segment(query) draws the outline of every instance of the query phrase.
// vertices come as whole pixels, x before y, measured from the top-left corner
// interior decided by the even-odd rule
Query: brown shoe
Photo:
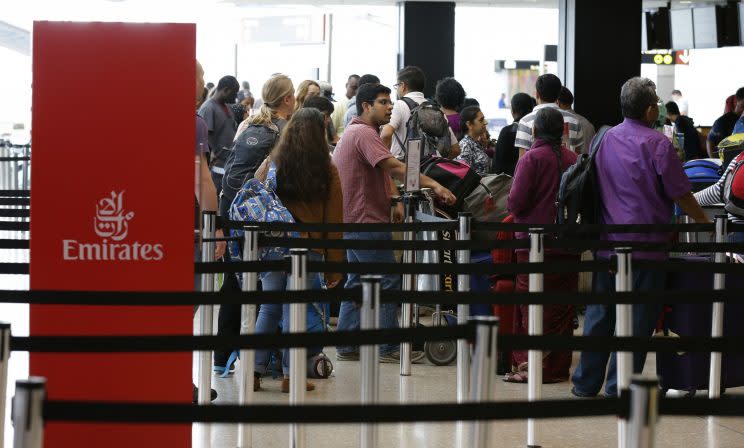
[[[289,378],[283,378],[281,388],[281,392],[284,393],[289,393],[290,386],[289,382]],[[306,391],[312,391],[315,389],[315,385],[307,380],[306,385]]]

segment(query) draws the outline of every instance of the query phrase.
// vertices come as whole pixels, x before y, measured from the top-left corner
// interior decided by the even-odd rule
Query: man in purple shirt
[[[651,128],[659,114],[659,101],[654,83],[648,79],[636,77],[629,80],[622,87],[620,101],[625,121],[607,132],[596,156],[596,166],[600,197],[601,222],[605,224],[667,224],[672,221],[674,202],[698,223],[710,222],[691,192],[691,185],[671,143],[665,136]],[[604,394],[611,397],[618,395],[615,356],[605,352],[582,352],[579,363],[572,379],[573,383],[572,394],[582,397],[592,397],[598,395],[604,381],[608,358],[610,362]],[[585,336],[613,336],[615,324],[615,305],[588,305],[583,331]],[[651,336],[661,308],[654,304],[633,305],[633,335],[638,336]],[[633,274],[633,291],[665,290],[666,273],[635,270]],[[609,234],[604,237],[610,240],[649,242],[669,241],[669,233],[644,233],[640,234]],[[593,282],[596,292],[615,291],[614,274],[607,272],[595,273]],[[659,252],[634,252],[633,259],[666,260],[669,255]],[[633,357],[633,371],[641,374],[647,353],[636,352]],[[600,251],[597,255],[600,259],[609,257],[608,251]]]

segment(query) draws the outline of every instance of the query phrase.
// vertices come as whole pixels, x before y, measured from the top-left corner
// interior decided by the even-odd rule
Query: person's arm
[[[455,196],[446,188],[426,175],[420,174],[420,185],[424,188],[430,188],[441,201],[448,205],[453,205],[456,201]],[[406,165],[402,162],[393,157],[389,157],[379,162],[378,165],[388,173],[391,177],[399,179],[405,179]]]
[[[686,214],[694,219],[696,223],[710,223],[711,221],[695,198],[691,192],[690,192],[683,196],[673,200]]]
[[[530,196],[532,192],[532,188],[529,184],[530,180],[534,178],[534,173],[528,159],[520,159],[516,166],[512,185],[510,189],[507,201],[507,207],[510,213],[515,216],[521,215],[530,208],[532,202]]]
[[[392,146],[393,135],[395,132],[395,128],[389,124],[383,126],[380,136],[384,144],[387,148],[391,148]]]
[[[531,128],[524,124],[524,119],[521,119],[517,126],[517,129],[514,146],[519,149],[519,159],[521,159],[532,144],[533,141],[532,130]]]
[[[404,221],[405,217],[405,212],[403,203],[399,200],[394,206],[392,219],[394,223],[400,223]],[[391,194],[391,200],[398,197],[399,195],[398,187],[393,177],[389,177],[390,182]]]
[[[199,153],[200,161],[200,180],[198,201],[200,206],[201,211],[211,211],[218,212],[218,206],[216,189],[211,176],[205,153]],[[215,259],[221,259],[224,255],[226,248],[226,241],[217,241],[215,247]],[[224,237],[224,233],[222,229],[216,229],[215,235],[218,239]]]
[[[453,131],[451,127],[447,127],[450,135],[450,142],[452,142],[448,156],[449,159],[454,159],[460,155],[461,149],[456,136]]]

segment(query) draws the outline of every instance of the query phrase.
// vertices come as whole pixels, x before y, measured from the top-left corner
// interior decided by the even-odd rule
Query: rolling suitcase
[[[660,384],[663,392],[673,389],[687,391],[689,396],[708,387],[710,363],[710,353],[657,353],[657,374],[660,378]],[[711,336],[712,306],[701,304],[675,304],[670,307],[671,311],[664,315],[664,328],[680,336]],[[713,286],[713,273],[696,273],[670,272],[667,281],[667,290],[700,290],[702,294],[710,294]],[[744,354],[723,354],[721,386],[725,388],[744,386]],[[740,325],[744,315],[744,304],[726,304],[724,314],[724,336],[744,338],[744,326]],[[726,288],[744,288],[744,279],[733,275],[726,275]],[[676,262],[699,263],[709,261],[709,257],[687,256],[671,260]]]

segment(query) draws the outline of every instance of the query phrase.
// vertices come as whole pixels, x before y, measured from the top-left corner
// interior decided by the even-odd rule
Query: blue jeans
[[[283,333],[290,333],[290,319],[289,304],[266,303],[261,304],[256,323],[256,334],[275,334],[280,325]],[[286,272],[277,271],[260,273],[260,277],[263,291],[286,291],[289,287],[289,277]],[[254,371],[261,375],[265,375],[269,361],[271,350],[256,350]],[[321,274],[317,273],[309,273],[308,289],[322,289]],[[289,349],[282,349],[282,370],[285,375],[289,375]],[[312,250],[308,252],[308,261],[322,261],[322,255]],[[314,331],[313,327],[317,324],[317,319],[307,319],[308,331]],[[319,353],[323,349],[308,348],[308,353]],[[308,304],[308,317],[314,313],[312,304]]]
[[[393,250],[364,250],[348,249],[347,254],[348,263],[365,262],[396,263]],[[343,301],[340,308],[337,331],[351,331],[360,329],[360,319],[359,304],[351,301]],[[382,329],[398,328],[397,313],[397,305],[393,303],[381,303],[380,325]],[[392,234],[384,232],[350,232],[344,234],[344,239],[353,240],[377,240],[386,241],[392,239]],[[383,275],[381,286],[383,290],[399,290],[401,286],[401,275]],[[360,286],[360,274],[349,273],[344,288],[354,288]],[[380,345],[380,353],[388,353],[399,350],[399,346],[394,344]],[[337,346],[337,353],[349,353],[358,352],[359,348],[355,346]]]
[[[572,378],[575,392],[580,395],[589,396],[596,396],[601,389],[607,373],[607,382],[605,388],[606,396],[613,397],[617,395],[616,353],[600,352],[581,352],[580,360]],[[587,305],[583,336],[613,336],[615,332],[615,305]],[[660,304],[641,304],[633,306],[633,336],[651,336],[662,308]],[[665,289],[666,283],[666,273],[662,272],[634,271],[633,276],[633,291],[660,291]],[[615,278],[614,273],[604,272],[594,273],[593,282],[595,292],[615,292]],[[645,364],[646,352],[633,352],[633,373],[641,373]],[[609,358],[609,369],[606,365]]]

